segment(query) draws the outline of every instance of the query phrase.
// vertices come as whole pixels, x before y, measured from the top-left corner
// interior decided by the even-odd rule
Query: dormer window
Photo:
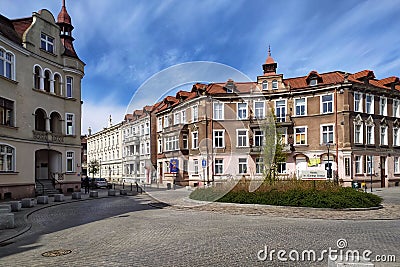
[[[318,82],[317,78],[311,78],[309,84],[311,86],[315,86],[319,83]]]
[[[228,84],[226,88],[227,88],[227,93],[233,93],[233,86],[234,88],[233,84]]]
[[[47,35],[43,33],[41,33],[41,44],[40,48],[50,53],[54,53],[54,38]]]
[[[262,90],[268,90],[268,81],[264,80],[262,83]]]
[[[277,80],[273,80],[272,83],[272,89],[274,90],[278,89],[278,81]]]

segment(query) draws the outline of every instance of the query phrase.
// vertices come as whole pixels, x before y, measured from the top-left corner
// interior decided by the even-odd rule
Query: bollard
[[[38,196],[37,199],[37,203],[40,204],[48,204],[48,196]]]
[[[90,191],[89,193],[89,197],[96,198],[98,197],[98,191]]]
[[[73,192],[72,195],[72,199],[81,199],[82,197],[81,196],[81,192]]]
[[[116,196],[116,191],[112,189],[108,190],[108,196]]]
[[[133,184],[131,182],[131,191],[133,191]]]
[[[9,229],[15,228],[14,214],[12,213],[1,213],[0,216],[0,230]]]
[[[124,190],[124,184],[123,182],[122,187]]]
[[[30,198],[25,198],[23,199],[22,200],[22,208],[30,208],[34,206],[34,200]]]
[[[64,195],[62,194],[54,194],[54,202],[63,202],[64,200]]]
[[[10,203],[11,207],[11,211],[14,212],[20,211],[22,207],[22,205],[21,201],[11,201]]]

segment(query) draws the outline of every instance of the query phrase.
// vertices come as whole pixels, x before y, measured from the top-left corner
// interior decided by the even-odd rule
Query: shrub
[[[232,190],[225,194],[221,194],[223,189],[214,187],[206,188],[199,188],[191,193],[190,198],[198,200],[209,201],[226,202],[234,203],[253,204],[277,205],[286,206],[307,207],[340,209],[345,208],[360,208],[375,207],[380,205],[382,201],[380,197],[372,194],[358,191],[352,188],[347,188],[336,185],[330,182],[320,181],[315,182],[311,181],[291,180],[289,181],[277,181],[273,183],[263,183],[255,192],[248,192],[249,181],[239,182]],[[217,199],[216,196],[224,195]]]

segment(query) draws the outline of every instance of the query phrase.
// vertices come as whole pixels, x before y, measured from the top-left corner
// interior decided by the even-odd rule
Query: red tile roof
[[[13,25],[15,30],[20,38],[22,39],[22,37],[25,32],[31,25],[33,21],[33,18],[31,17],[26,17],[28,18],[24,18],[16,19],[12,20]]]
[[[335,71],[337,72],[331,72],[319,74],[321,79],[318,84],[319,85],[324,85],[342,83],[344,80],[344,76],[342,72],[341,72]],[[308,87],[307,80],[307,76],[302,76],[304,77],[300,77],[284,79],[283,82],[286,86],[290,86],[291,89],[298,89]]]
[[[390,76],[392,77],[389,77],[382,79],[378,81],[379,83],[385,86],[389,86],[393,83],[399,83],[399,78],[395,76]]]
[[[350,75],[349,78],[351,78],[357,80],[361,80],[366,77],[375,78],[374,72],[370,70],[362,70],[364,71],[360,71],[356,73]]]

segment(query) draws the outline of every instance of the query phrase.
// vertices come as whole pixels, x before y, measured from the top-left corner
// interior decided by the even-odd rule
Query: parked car
[[[92,184],[93,184],[95,188],[107,188],[109,187],[108,184],[107,180],[104,178],[93,178],[92,180]]]

